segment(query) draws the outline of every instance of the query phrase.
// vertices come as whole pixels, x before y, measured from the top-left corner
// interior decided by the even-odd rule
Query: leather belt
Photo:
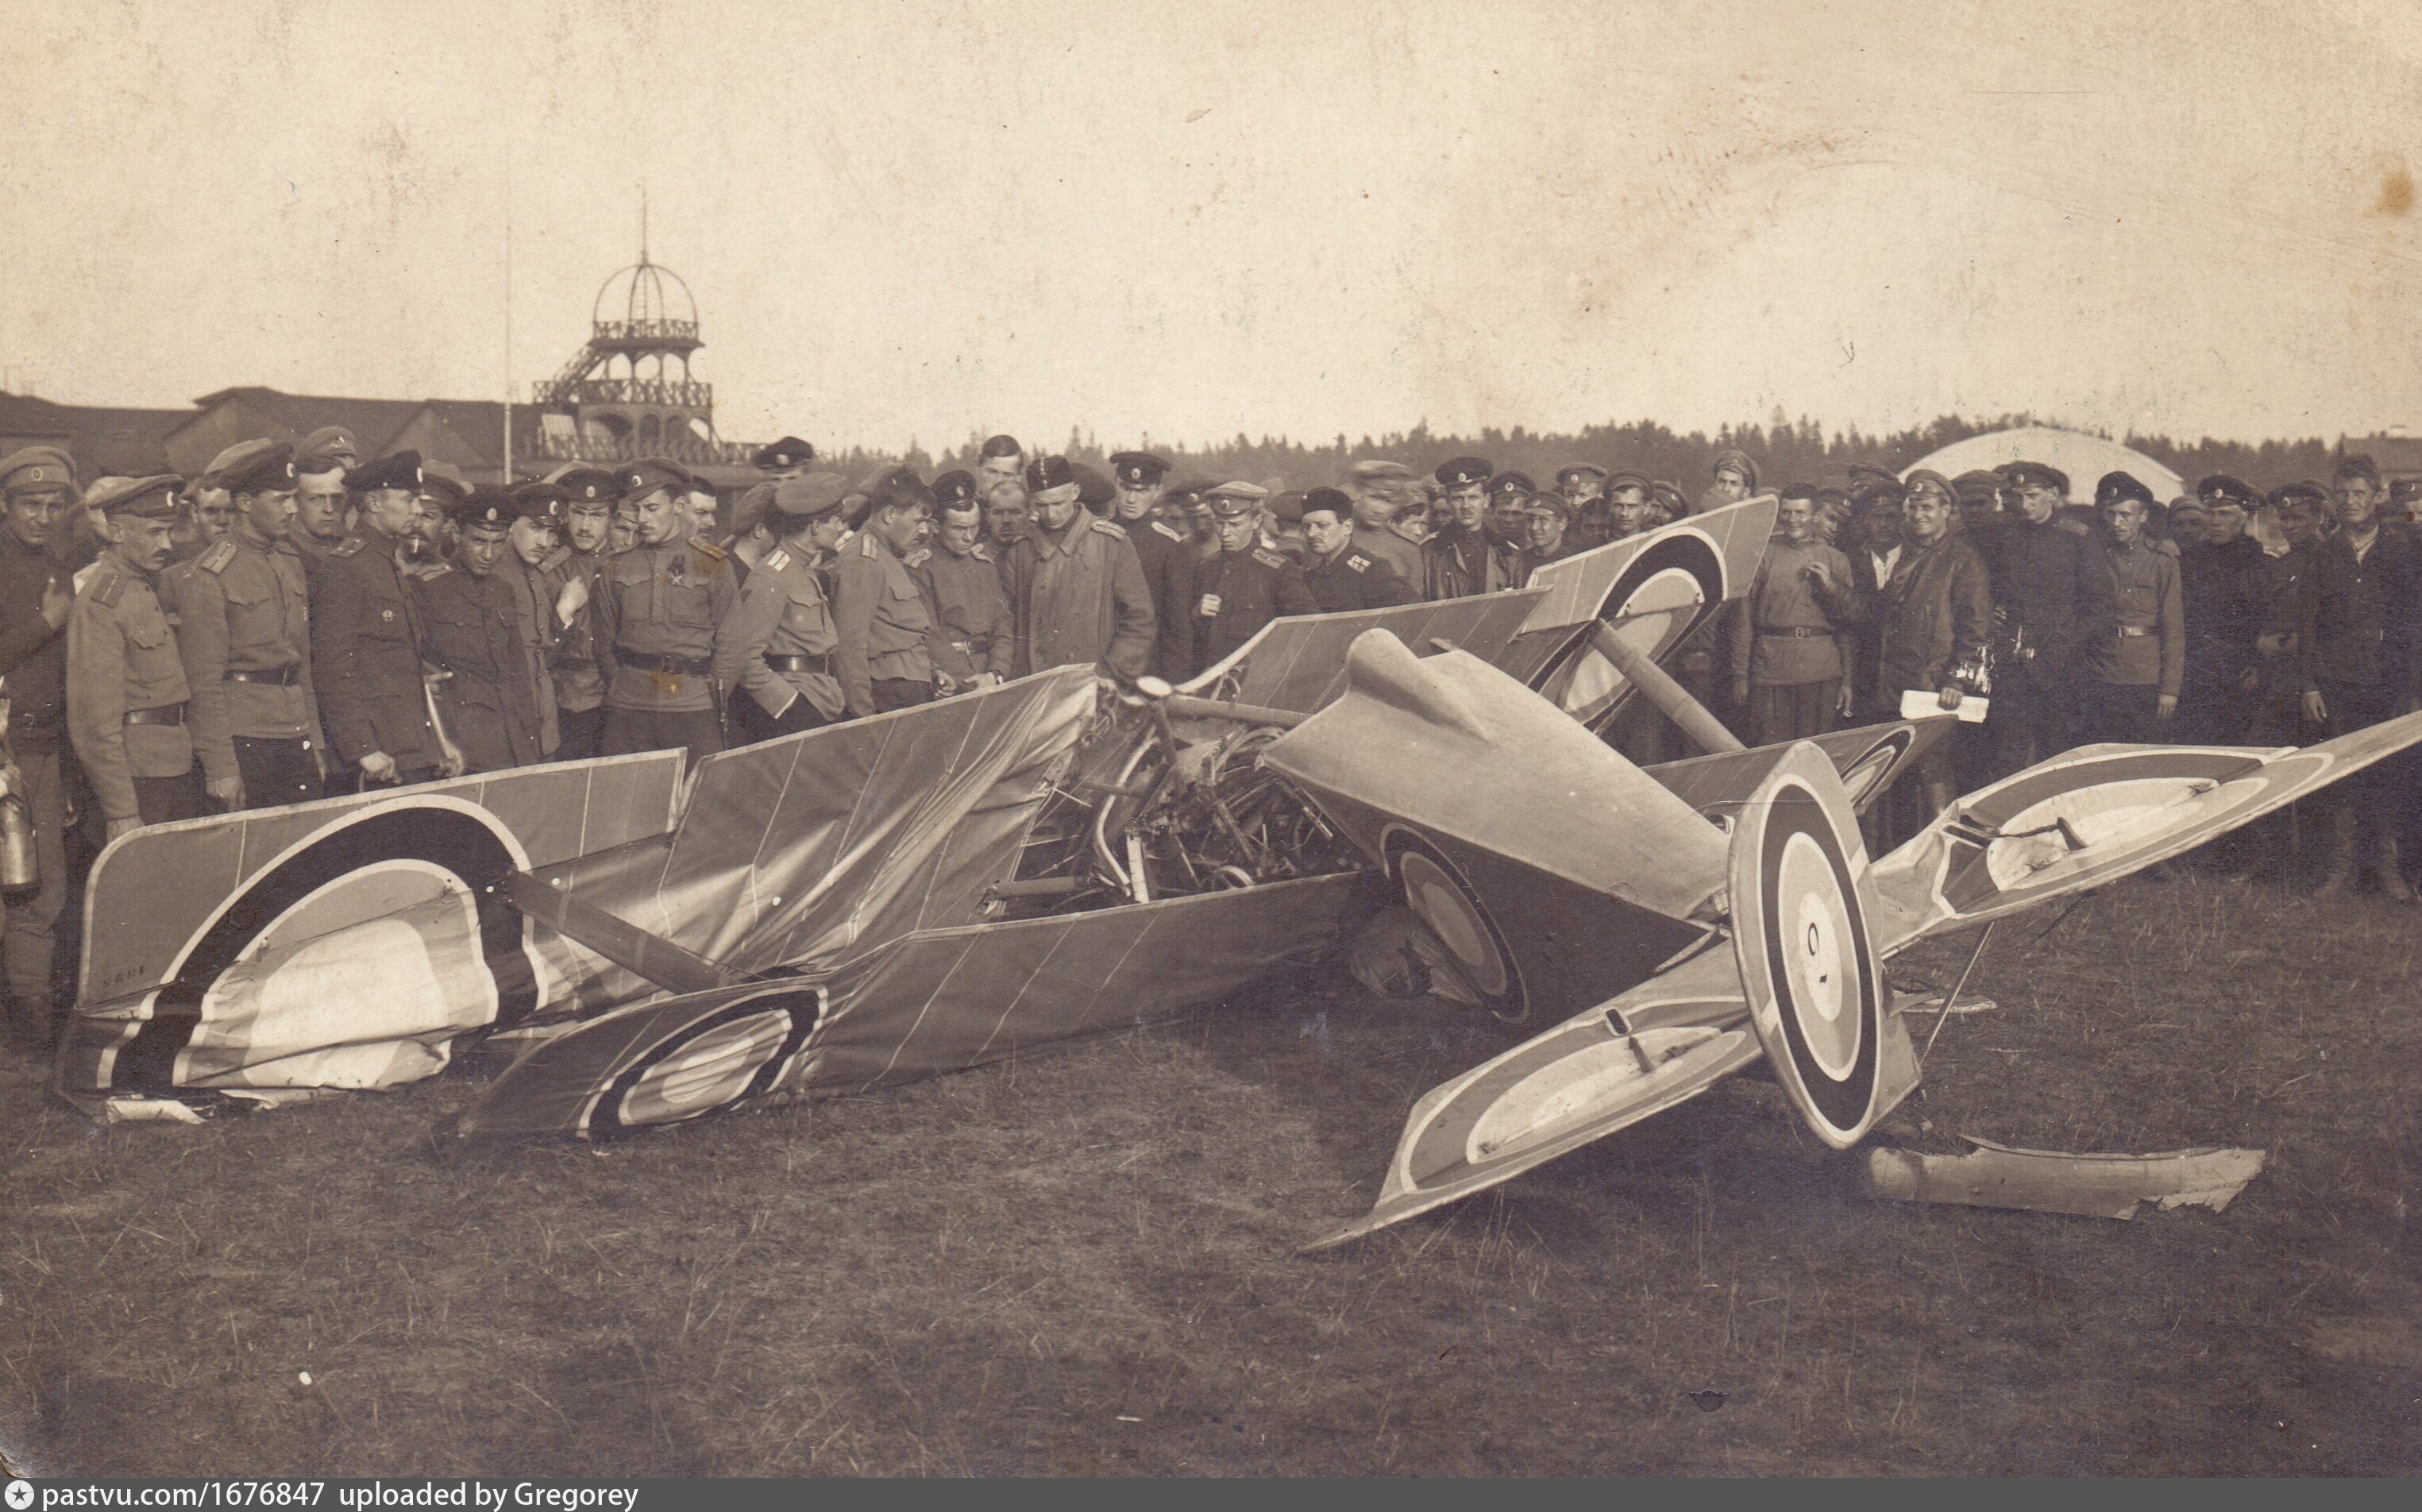
[[[642,670],[706,677],[712,670],[712,658],[687,658],[670,655],[636,652],[618,646],[614,650],[615,660],[621,665]]]
[[[184,725],[188,705],[181,701],[174,704],[127,711],[123,719],[125,725],[152,725],[177,727]]]
[[[2123,626],[2115,627],[2115,636],[2122,638],[2153,637],[2159,632],[2153,627]]]
[[[276,669],[228,669],[223,672],[223,681],[260,684],[282,686],[292,686],[301,681],[302,669],[298,666]]]
[[[1823,638],[1830,638],[1835,634],[1831,628],[1802,626],[1772,627],[1757,627],[1756,633],[1760,638],[1800,639]]]
[[[831,674],[830,654],[766,654],[762,658],[768,668],[778,672]]]

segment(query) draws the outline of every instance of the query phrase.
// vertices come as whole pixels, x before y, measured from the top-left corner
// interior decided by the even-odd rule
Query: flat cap
[[[1108,459],[1118,483],[1126,486],[1149,486],[1158,481],[1171,471],[1172,465],[1169,461],[1152,453],[1138,451],[1122,451],[1113,454]]]
[[[1905,492],[1913,493],[1920,484],[1931,485],[1942,494],[1946,502],[1955,506],[1959,502],[1959,495],[1952,480],[1938,471],[1928,468],[1915,468],[1901,481]]]
[[[1276,493],[1268,498],[1268,509],[1273,519],[1282,523],[1300,524],[1305,509],[1305,495],[1303,491],[1289,490]]]
[[[1071,468],[1078,486],[1078,499],[1090,510],[1101,512],[1114,500],[1117,490],[1109,478],[1100,470],[1083,463],[1071,461]]]
[[[291,490],[295,487],[297,470],[291,449],[282,443],[271,443],[256,453],[243,460],[221,474],[217,485],[235,495],[273,494]]]
[[[1486,483],[1493,470],[1485,459],[1469,456],[1459,456],[1441,463],[1434,471],[1433,477],[1442,486],[1453,488]]]
[[[1352,518],[1352,501],[1349,496],[1338,489],[1328,487],[1318,487],[1308,491],[1302,496],[1300,514],[1323,511],[1333,512],[1341,521]]]
[[[2043,464],[2028,461],[2019,461],[2005,465],[1998,470],[2011,488],[2022,490],[2034,487],[2047,488],[2066,499],[2071,484],[2067,475],[2058,469]]]
[[[473,491],[473,486],[455,466],[442,462],[426,462],[422,467],[422,480],[419,491],[422,496],[439,501],[442,507],[450,509],[454,502],[468,496]]]
[[[1652,501],[1658,502],[1677,517],[1688,513],[1687,498],[1677,482],[1659,480],[1652,482],[1649,491]]]
[[[618,496],[619,486],[614,474],[604,469],[591,466],[574,466],[558,473],[549,480],[565,493],[567,507],[587,504],[611,507]]]
[[[1625,489],[1637,488],[1645,493],[1654,493],[1656,486],[1646,476],[1639,472],[1627,469],[1613,473],[1606,480],[1606,493],[1611,496]],[[1677,495],[1679,491],[1677,485],[1675,490]]]
[[[94,489],[85,501],[88,508],[97,508],[110,515],[129,515],[139,518],[173,519],[177,510],[176,495],[185,480],[177,474],[161,474],[140,479],[113,478],[97,480]]]
[[[2138,500],[2149,510],[2156,500],[2149,487],[2131,474],[2121,470],[2115,470],[2102,476],[2097,483],[2095,500],[2098,507],[2105,507],[2128,499]]]
[[[2389,483],[2389,496],[2392,502],[2406,503],[2422,496],[2422,478],[2398,478]]]
[[[422,470],[420,455],[417,450],[405,449],[373,461],[347,472],[344,480],[346,488],[356,492],[385,490],[417,491],[422,484]]]
[[[1572,518],[1572,506],[1559,495],[1549,492],[1534,492],[1526,502],[1525,512],[1532,515],[1551,514],[1568,525]]]
[[[2232,502],[2249,510],[2258,507],[2263,500],[2260,493],[2234,476],[2215,474],[2204,478],[2196,484],[2195,495],[2207,506],[2222,502]]]
[[[1527,475],[1518,470],[1510,469],[1489,478],[1485,491],[1492,496],[1513,493],[1526,496],[1536,491],[1536,485]]]
[[[1883,467],[1864,464],[1853,464],[1846,469],[1846,480],[1853,489],[1864,482],[1875,482],[1897,485],[1900,480],[1895,474]]]
[[[543,517],[550,520],[559,519],[564,507],[569,501],[569,494],[558,483],[543,480],[534,480],[522,483],[511,491],[511,497],[524,517]]]
[[[247,467],[254,462],[278,447],[278,443],[267,438],[255,438],[233,444],[217,453],[194,481],[196,488],[225,489],[229,476]]]
[[[1581,477],[1594,477],[1602,480],[1608,478],[1608,470],[1592,464],[1574,464],[1561,468],[1555,475],[1556,482],[1561,485]]]
[[[24,448],[0,459],[0,493],[22,493],[57,489],[72,491],[74,485],[73,465],[65,450],[47,445],[37,445]]]
[[[935,502],[932,491],[913,469],[904,466],[886,472],[869,492],[869,511],[931,508]]]
[[[2273,507],[2294,504],[2326,508],[2330,502],[2330,494],[2320,484],[2307,480],[2282,484],[2271,491],[2267,500]]]
[[[795,437],[787,435],[758,450],[752,458],[752,465],[762,469],[782,469],[804,465],[815,459],[816,454],[811,444]]]
[[[794,525],[837,512],[850,491],[848,480],[841,475],[826,470],[782,481],[775,486],[770,505],[772,513]]]
[[[357,465],[359,459],[359,446],[353,433],[341,426],[331,425],[315,429],[294,449],[297,458],[324,457],[338,460],[348,468]],[[325,471],[326,465],[316,467],[303,467],[307,471]]]
[[[685,493],[697,483],[694,476],[678,463],[660,458],[647,458],[624,465],[617,470],[616,480],[625,500],[636,500],[658,490],[668,488]]]
[[[500,488],[483,485],[472,489],[449,505],[447,512],[448,518],[460,528],[483,528],[501,529],[509,528],[518,512],[512,496]]]
[[[964,469],[952,469],[938,476],[930,486],[937,508],[943,509],[971,506],[979,502],[977,481],[971,473]]]

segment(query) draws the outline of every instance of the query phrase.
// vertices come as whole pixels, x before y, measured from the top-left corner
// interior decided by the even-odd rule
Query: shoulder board
[[[724,548],[711,542],[702,536],[692,536],[687,543],[702,556],[716,561],[724,560],[728,554]]]
[[[1188,538],[1165,520],[1156,520],[1153,524],[1152,528],[1172,542],[1183,543]]]
[[[1345,565],[1350,570],[1358,574],[1366,573],[1373,563],[1371,559],[1359,552],[1352,552],[1345,559]]]
[[[1289,565],[1287,559],[1277,553],[1256,547],[1252,553],[1253,559],[1264,565],[1275,569],[1282,569]]]
[[[968,554],[972,559],[993,563],[997,559],[990,543],[985,541],[979,541],[971,548]]]
[[[223,573],[235,558],[237,549],[233,542],[223,538],[194,559],[194,565],[197,569],[216,574]]]
[[[328,556],[338,559],[350,558],[361,552],[367,545],[366,538],[355,535],[347,537],[344,541],[330,550]]]
[[[1112,537],[1123,540],[1127,539],[1126,532],[1122,527],[1109,520],[1097,517],[1089,522],[1093,529]]]
[[[904,566],[914,569],[921,566],[932,557],[930,548],[920,547],[909,553],[903,560]]]
[[[793,559],[786,548],[778,547],[763,558],[761,562],[761,569],[773,573],[778,573],[785,570],[791,564]]]
[[[102,575],[90,591],[89,596],[93,601],[105,607],[114,607],[123,591],[128,579],[124,574],[113,572]]]
[[[867,559],[873,559],[879,554],[874,536],[870,532],[860,532],[852,543],[856,555]]]

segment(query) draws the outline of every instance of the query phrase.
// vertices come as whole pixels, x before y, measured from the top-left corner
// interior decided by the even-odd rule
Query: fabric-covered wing
[[[1543,594],[1527,590],[1384,608],[1275,619],[1223,661],[1187,683],[1185,690],[1261,706],[1308,713],[1326,705],[1345,689],[1346,648],[1366,630],[1382,629],[1405,643],[1417,655],[1427,655],[1449,645],[1490,660],[1501,654],[1532,616]]]
[[[1911,764],[1957,726],[1956,717],[1947,714],[1920,719],[1894,721],[1808,737],[1832,761],[1856,811],[1864,813]],[[1770,768],[1773,747],[1744,751],[1715,753],[1642,768],[1703,816],[1731,816]]]
[[[1366,632],[1349,651],[1347,693],[1271,744],[1263,762],[1305,793],[1360,847],[1383,865],[1389,882],[1452,952],[1473,995],[1507,1020],[1572,1012],[1615,996],[1705,937],[1714,923],[1699,915],[1723,885],[1724,840],[1717,828],[1615,752],[1502,672],[1462,652],[1418,659],[1392,636]]]
[[[1888,953],[1921,938],[1998,918],[2100,886],[2184,852],[2422,741],[2422,714],[2412,714],[2307,748],[2267,750],[2229,748],[2096,745],[2073,749],[1963,797],[1874,868],[1879,900],[1879,946]]]
[[[1313,957],[1363,905],[1364,879],[1339,874],[1087,913],[912,933],[858,956],[831,977],[773,980],[632,1006],[533,1047],[501,1075],[456,1126],[462,1135],[570,1133],[591,1138],[794,1096],[857,1092],[998,1061],[1056,1040],[1143,1022],[1216,1002],[1283,962]]]

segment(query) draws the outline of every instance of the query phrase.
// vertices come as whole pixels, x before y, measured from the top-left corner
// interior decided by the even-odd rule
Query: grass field
[[[1301,990],[900,1091],[655,1134],[614,1147],[440,1145],[432,1130],[476,1090],[468,1075],[198,1127],[97,1126],[51,1100],[36,1071],[0,1073],[0,1448],[37,1473],[658,1474],[2412,1473],[2422,1470],[2422,1252],[2407,1223],[2417,1142],[2417,910],[2191,880],[2109,888],[2067,916],[2005,924],[1973,986],[2000,1004],[1947,1027],[1916,1097],[1878,1137],[1942,1152],[1962,1132],[2039,1148],[2142,1151],[2223,1143],[2265,1147],[2272,1162],[2227,1212],[2149,1213],[2131,1222],[1869,1201],[1858,1162],[1797,1133],[1772,1083],[1749,1078],[1483,1196],[1319,1257],[1295,1247],[1367,1207],[1411,1097],[1503,1043],[1504,1031],[1443,1006],[1387,1007],[1347,991]],[[1965,937],[1904,956],[1900,974],[1948,981]]]

